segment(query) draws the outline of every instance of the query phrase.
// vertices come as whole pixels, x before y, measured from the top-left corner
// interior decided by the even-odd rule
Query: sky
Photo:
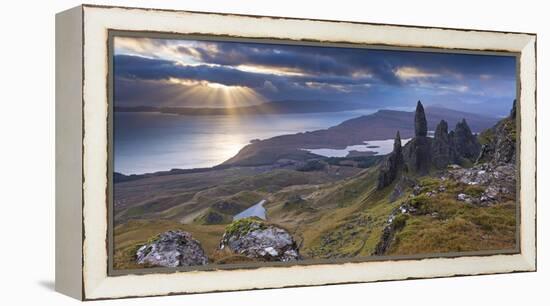
[[[116,106],[223,107],[238,107],[285,100],[295,101],[315,100],[329,103],[350,102],[364,104],[367,109],[394,108],[413,108],[419,99],[426,105],[436,105],[459,110],[502,116],[507,114],[516,95],[516,62],[513,56],[476,55],[407,51],[397,51],[356,48],[327,47],[274,44],[124,37],[114,37],[114,90]]]

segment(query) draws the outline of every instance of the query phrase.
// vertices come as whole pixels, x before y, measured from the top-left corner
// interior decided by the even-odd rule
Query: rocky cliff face
[[[182,231],[169,231],[161,234],[150,242],[140,247],[136,253],[136,260],[138,264],[149,264],[154,266],[173,267],[204,265],[208,263],[208,259],[198,240],[193,239],[190,233]]]
[[[402,151],[401,140],[399,131],[398,131],[395,138],[394,143],[393,150],[385,160],[381,168],[378,179],[378,189],[381,189],[391,184],[395,179],[398,175],[399,171],[403,169],[404,161]]]
[[[292,236],[285,230],[281,228],[254,218],[245,218],[234,222],[227,227],[220,244],[220,250],[227,249],[233,253],[243,255],[247,257],[267,261],[281,261],[283,262],[301,259],[298,247]]]
[[[517,135],[516,124],[516,101],[514,100],[513,106],[508,117],[500,121],[492,128],[487,130],[480,135],[484,142],[477,162],[480,163],[486,162],[495,165],[513,163],[516,161],[516,139]]]

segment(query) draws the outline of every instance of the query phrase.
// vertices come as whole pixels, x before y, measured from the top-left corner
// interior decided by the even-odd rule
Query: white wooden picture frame
[[[242,290],[408,279],[536,271],[536,35],[532,34],[392,25],[192,12],[83,5],[60,13],[56,17],[56,290],[78,299],[85,300]],[[108,174],[109,154],[109,57],[109,30],[191,35],[220,36],[247,39],[277,39],[297,42],[340,43],[391,48],[427,48],[437,50],[504,52],[517,54],[518,67],[520,135],[519,150],[519,247],[517,252],[506,254],[481,254],[476,256],[430,257],[418,259],[389,259],[316,264],[194,271],[118,274],[109,273],[109,178]]]

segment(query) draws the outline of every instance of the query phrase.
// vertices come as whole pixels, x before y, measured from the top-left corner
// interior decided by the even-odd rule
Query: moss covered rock
[[[297,245],[290,233],[284,229],[256,218],[244,218],[233,222],[227,226],[224,234],[220,243],[220,250],[228,250],[233,253],[256,259],[267,261],[280,261],[285,262],[300,259],[299,250]]]

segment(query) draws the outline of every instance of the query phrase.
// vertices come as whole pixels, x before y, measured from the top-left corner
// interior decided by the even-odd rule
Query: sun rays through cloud
[[[327,101],[331,103],[363,103],[366,108],[395,107],[409,107],[420,98],[428,104],[446,104],[452,108],[479,106],[480,110],[485,109],[484,104],[493,103],[500,113],[505,114],[508,110],[493,102],[514,99],[516,92],[515,76],[516,72],[515,58],[511,56],[501,56],[352,48],[325,47],[222,41],[128,37],[114,37],[114,50],[115,81],[117,85],[116,104],[123,106],[133,106],[226,108],[230,109],[255,105],[278,101],[297,101],[297,109],[300,101]]]
[[[184,101],[189,100],[196,101],[200,101],[200,107],[211,108],[225,107],[226,108],[234,108],[260,104],[267,102],[265,98],[254,90],[245,86],[235,86],[201,80],[201,81],[185,79],[170,78],[168,82],[181,86],[181,91],[176,98],[176,104],[171,106],[178,106],[177,101]]]

